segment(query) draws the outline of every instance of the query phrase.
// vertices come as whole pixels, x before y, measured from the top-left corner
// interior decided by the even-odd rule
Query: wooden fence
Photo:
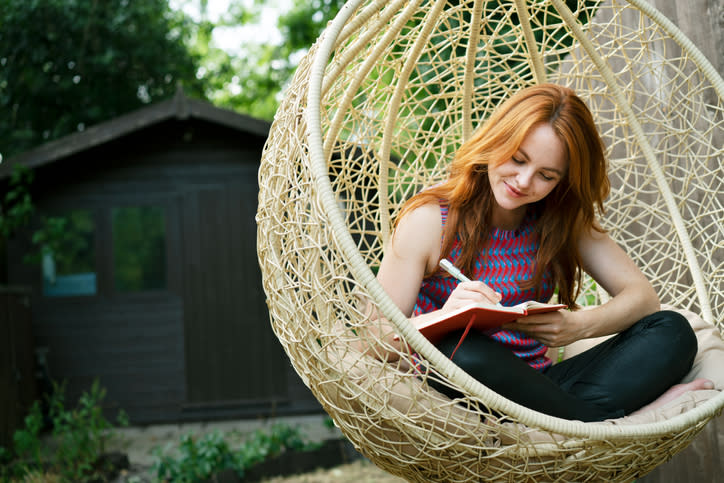
[[[35,375],[35,359],[31,320],[29,289],[17,287],[0,287],[0,446],[10,447],[14,431],[24,425],[24,418],[30,405],[37,397],[37,387]]]
[[[709,423],[691,445],[675,456],[668,462],[658,467],[644,478],[639,479],[637,483],[678,483],[682,482],[703,483],[716,483],[724,481],[724,413]],[[720,74],[724,72],[724,0],[688,0],[684,2],[673,2],[669,0],[649,0],[649,2],[674,23],[702,52]]]
[[[724,481],[724,435],[724,413],[708,423],[691,445],[676,455],[668,462],[658,467],[644,478],[638,479],[636,483],[715,483]]]

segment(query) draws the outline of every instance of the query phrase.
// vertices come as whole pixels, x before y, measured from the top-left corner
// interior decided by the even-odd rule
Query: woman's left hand
[[[505,324],[503,328],[522,332],[544,344],[549,347],[562,347],[586,337],[580,329],[577,314],[567,310],[559,310],[559,311],[522,317],[511,323]]]

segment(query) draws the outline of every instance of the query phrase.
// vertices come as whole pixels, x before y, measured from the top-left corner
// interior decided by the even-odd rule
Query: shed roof
[[[270,123],[266,121],[214,106],[210,103],[189,98],[180,88],[174,97],[131,112],[90,127],[83,131],[74,133],[49,142],[31,150],[12,157],[0,164],[0,179],[10,176],[15,165],[20,164],[30,168],[35,168],[61,159],[171,119],[185,120],[190,119],[198,119],[252,134],[265,139],[268,135]]]

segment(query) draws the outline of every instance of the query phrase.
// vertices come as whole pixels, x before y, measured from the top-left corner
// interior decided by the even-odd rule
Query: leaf
[[[138,96],[139,85],[152,85],[151,96],[153,100],[171,97],[175,92],[177,84],[164,81],[170,76],[181,81],[190,95],[204,98],[201,82],[195,77],[199,58],[189,51],[183,40],[190,35],[191,21],[179,12],[171,11],[166,0],[146,0],[142,2],[80,2],[73,0],[52,0],[42,1],[6,0],[0,13],[4,49],[0,53],[4,63],[0,69],[0,84],[3,88],[0,106],[8,115],[0,117],[0,145],[6,158],[46,141],[74,132],[79,124],[89,126],[139,107],[144,103]]]

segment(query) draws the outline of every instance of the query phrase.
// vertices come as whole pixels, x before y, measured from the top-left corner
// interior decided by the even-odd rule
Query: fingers
[[[520,331],[550,347],[558,347],[567,345],[577,339],[575,335],[572,331],[565,330],[566,325],[562,321],[557,314],[557,312],[547,314],[533,315],[519,318],[514,322],[503,325],[504,329]]]
[[[561,341],[560,334],[554,332],[550,332],[546,330],[539,330],[544,326],[535,326],[528,324],[511,323],[513,324],[505,324],[502,328],[509,330],[519,331],[549,347],[558,347],[568,345]]]
[[[471,281],[469,282],[463,282],[458,285],[451,296],[455,296],[461,299],[465,299],[469,302],[485,302],[494,304],[499,303],[503,296],[481,281]]]
[[[460,282],[453,291],[443,306],[443,310],[454,310],[470,304],[479,303],[497,304],[500,300],[502,295],[496,292],[490,287],[484,283],[479,281]]]

